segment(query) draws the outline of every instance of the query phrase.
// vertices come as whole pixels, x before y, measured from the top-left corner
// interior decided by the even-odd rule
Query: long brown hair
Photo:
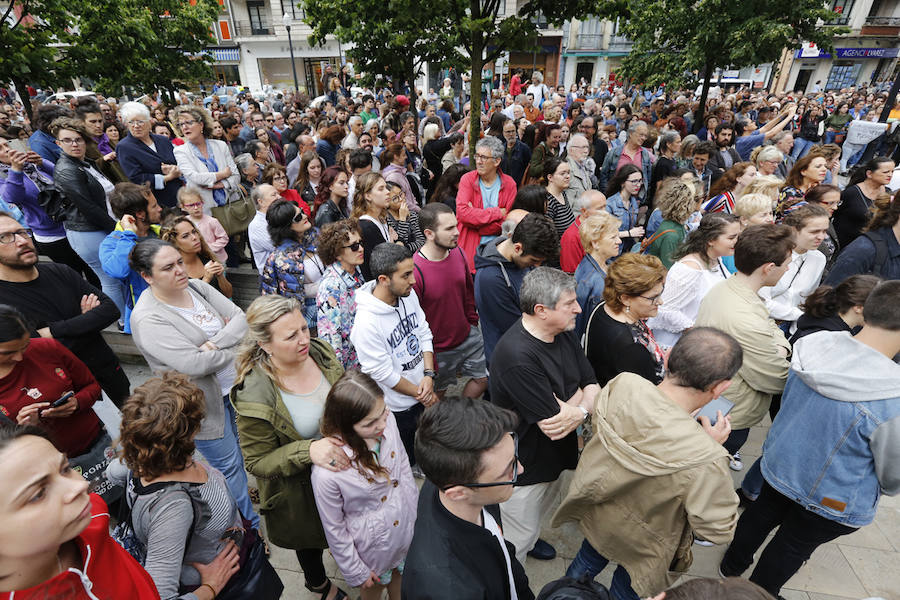
[[[741,162],[735,164],[721,175],[712,186],[709,193],[709,197],[713,198],[726,192],[733,192],[736,188],[739,180],[745,173],[747,168],[753,165],[749,162]]]
[[[321,176],[318,188],[312,209],[312,215],[314,220],[320,206],[328,202],[331,197],[331,189],[338,176],[347,172],[337,165],[333,165],[324,169]],[[346,214],[347,204],[346,196],[339,205],[342,214]]]
[[[810,166],[811,162],[817,158],[822,158],[827,161],[820,153],[810,153],[797,160],[785,179],[785,185],[794,187],[800,189],[803,183],[804,177],[802,173],[805,170]]]
[[[177,225],[183,223],[189,224],[199,237],[201,245],[201,249],[198,255],[201,261],[205,263],[211,260],[220,262],[214,254],[200,231],[192,221],[186,216],[178,216],[167,219],[163,224],[161,228],[161,238],[165,241],[171,243],[182,255],[183,253],[178,246],[177,240],[178,234],[176,230]]]
[[[874,202],[874,213],[864,231],[872,231],[877,229],[893,227],[900,219],[900,202],[896,198],[898,197],[883,193]]]
[[[298,192],[302,194],[309,180],[308,169],[309,164],[315,160],[319,161],[323,172],[325,168],[324,161],[313,151],[307,151],[302,154],[297,180],[294,187]],[[322,174],[320,174],[320,182],[321,178]]]
[[[377,184],[379,180],[383,180],[383,176],[379,173],[375,172],[368,172],[358,177],[353,202],[353,210],[352,217],[358,219],[366,214],[369,205],[369,201],[366,196]]]
[[[320,426],[322,435],[340,437],[353,451],[352,462],[361,475],[373,482],[378,476],[391,477],[386,469],[380,465],[364,439],[354,430],[354,426],[367,417],[379,399],[383,398],[383,392],[371,377],[359,371],[346,371],[331,388],[327,396]]]

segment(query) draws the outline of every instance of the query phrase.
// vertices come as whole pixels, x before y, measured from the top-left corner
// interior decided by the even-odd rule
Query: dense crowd
[[[699,91],[627,88],[613,78],[599,86],[547,87],[540,73],[514,72],[507,86],[487,90],[478,140],[470,140],[470,100],[446,79],[438,92],[397,93],[388,87],[351,94],[347,73],[327,68],[322,97],[268,91],[162,101],[121,102],[98,96],[35,105],[33,121],[11,100],[0,109],[0,512],[7,524],[0,536],[0,589],[6,598],[279,598],[284,586],[266,557],[269,543],[295,551],[308,589],[325,600],[347,597],[326,573],[322,551],[329,549],[345,582],[368,600],[382,597],[534,599],[523,563],[557,556],[540,529],[574,521],[585,538],[564,579],[547,585],[539,598],[589,597],[589,581],[613,561],[612,598],[772,598],[818,547],[872,522],[880,497],[900,490],[900,206],[892,182],[900,138],[882,116],[887,95],[856,88],[806,94],[712,88],[701,112]],[[131,338],[155,375],[134,390],[102,332],[116,328]],[[728,545],[716,580],[695,580],[670,588],[691,565],[693,545]],[[745,470],[740,448],[765,417],[773,419],[762,452],[735,491],[730,472]],[[121,411],[121,436],[114,441],[92,407],[104,393]],[[241,310],[236,276],[256,272],[259,295]]]

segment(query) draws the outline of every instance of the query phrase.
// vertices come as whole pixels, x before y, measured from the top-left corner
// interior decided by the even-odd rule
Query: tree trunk
[[[470,85],[470,106],[469,141],[468,139],[470,165],[474,167],[475,147],[481,131],[481,95],[482,71],[484,63],[484,41],[483,34],[479,31],[473,31],[472,36],[471,74]],[[480,0],[470,0],[471,13],[474,18],[477,14],[480,18]]]
[[[694,114],[694,125],[692,133],[697,133],[703,126],[703,121],[705,110],[705,103],[708,95],[708,91],[711,83],[711,78],[715,68],[715,64],[711,58],[707,60],[704,68],[705,74],[699,104],[698,114]]]
[[[28,92],[26,83],[19,77],[14,76],[11,78],[22,101],[23,107],[29,122],[33,124],[33,113],[31,101],[31,98]]]

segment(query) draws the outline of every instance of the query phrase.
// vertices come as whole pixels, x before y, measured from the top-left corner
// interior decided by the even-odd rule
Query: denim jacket
[[[765,441],[761,467],[766,481],[779,492],[812,512],[830,520],[852,527],[864,526],[874,519],[880,496],[900,494],[900,366],[880,353],[850,336],[849,332],[822,331],[808,335],[797,341],[781,407]]]

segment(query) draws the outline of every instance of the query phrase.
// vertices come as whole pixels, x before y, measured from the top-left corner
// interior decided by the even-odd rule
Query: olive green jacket
[[[269,540],[278,546],[292,549],[328,547],[315,502],[310,477],[312,464],[308,449],[313,440],[303,439],[296,430],[289,412],[283,402],[275,382],[259,367],[255,367],[231,391],[230,397],[236,412],[240,444],[247,470],[256,478],[260,494],[260,512],[266,521]],[[316,338],[310,341],[309,356],[320,368],[329,384],[333,385],[343,375],[343,369],[331,347]]]

